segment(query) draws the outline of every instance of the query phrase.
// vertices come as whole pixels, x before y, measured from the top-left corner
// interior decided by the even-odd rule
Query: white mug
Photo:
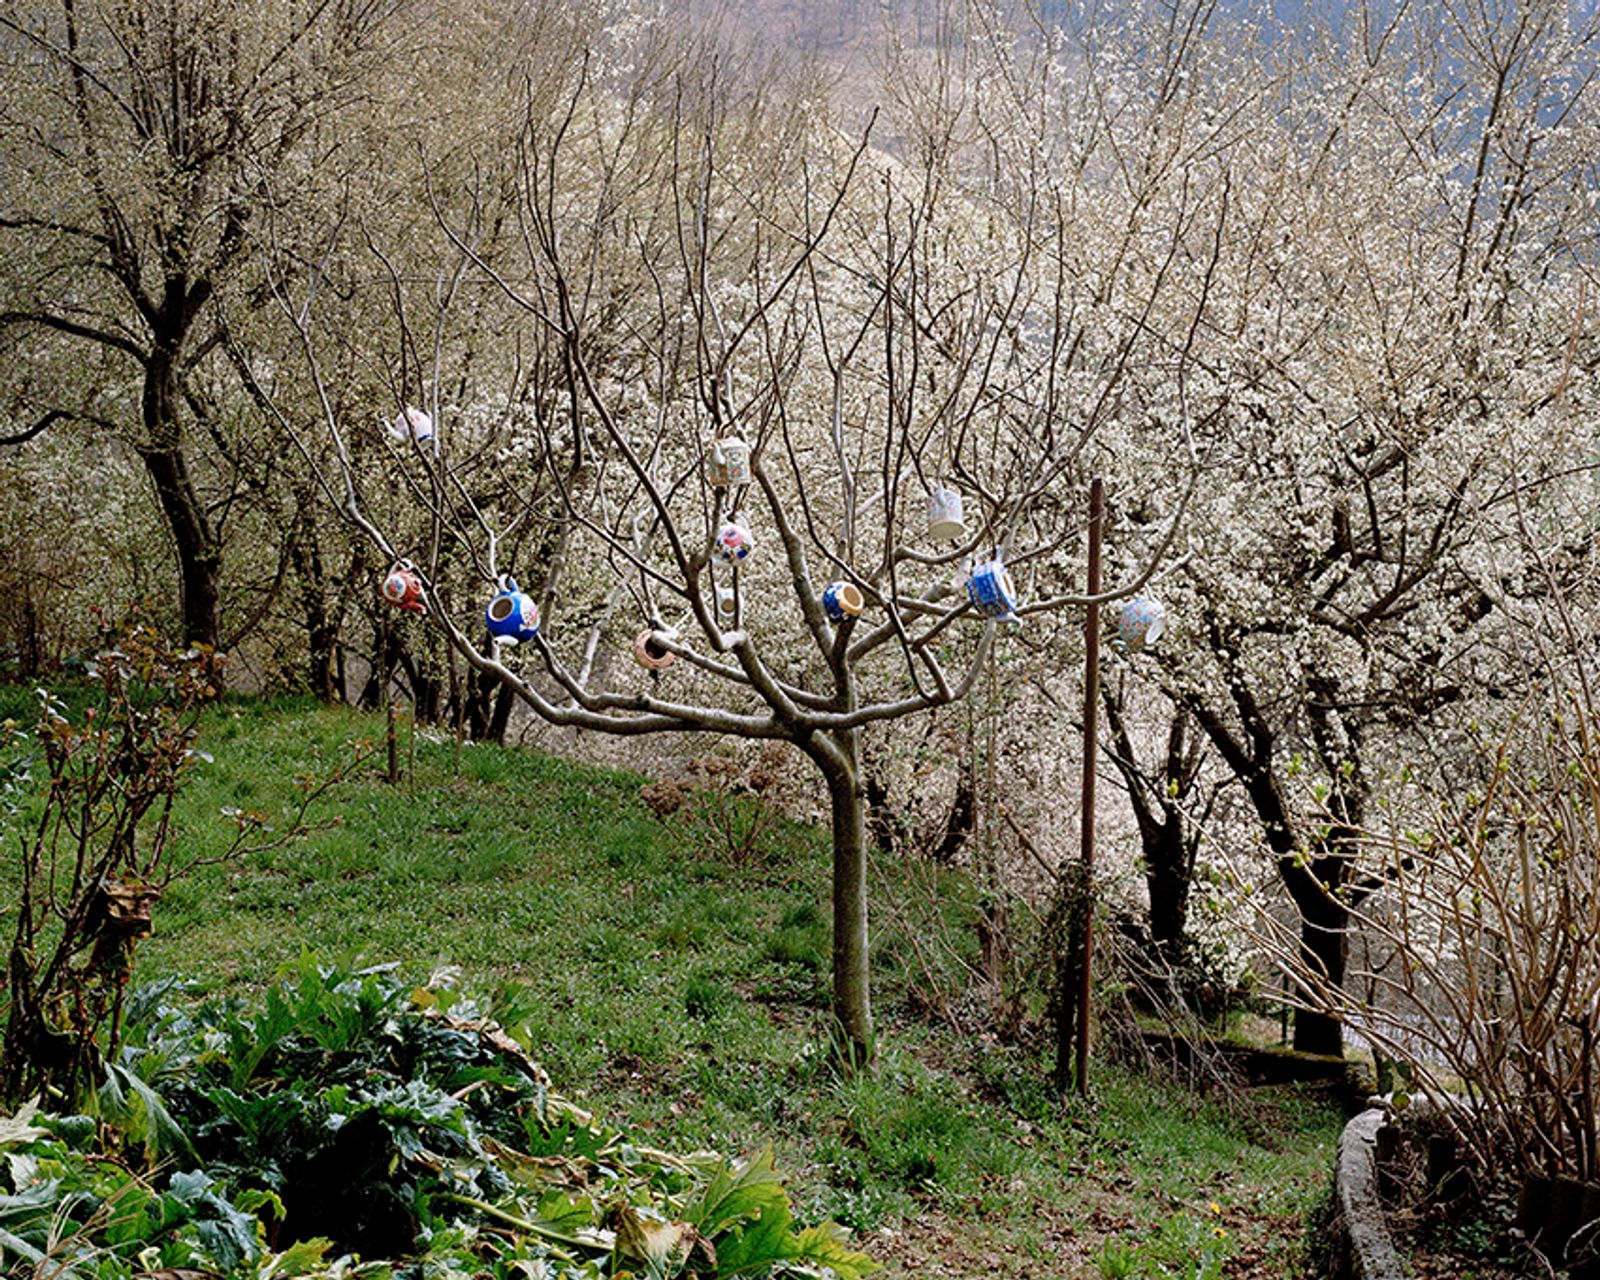
[[[737,601],[733,587],[718,587],[714,589],[715,603],[715,612],[717,620],[720,625],[730,625],[736,620],[737,612]]]
[[[957,540],[965,536],[963,501],[960,493],[941,484],[935,486],[929,496],[929,510],[928,527],[929,535],[936,540]]]

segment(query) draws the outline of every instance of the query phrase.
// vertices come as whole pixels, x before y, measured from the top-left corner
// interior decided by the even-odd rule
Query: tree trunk
[[[301,604],[308,636],[307,670],[310,692],[321,701],[332,704],[345,701],[345,694],[337,661],[339,626],[328,610],[325,593],[326,574],[318,537],[318,530],[311,513],[309,495],[302,493],[298,502],[305,513],[302,537],[289,537],[289,552],[301,584]]]
[[[180,450],[147,448],[140,451],[147,470],[153,482],[171,534],[179,566],[182,626],[185,643],[218,647],[220,636],[220,554],[207,518],[190,481],[186,460]]]
[[[147,366],[142,399],[142,420],[146,438],[138,450],[154,485],[174,546],[180,570],[180,591],[183,633],[186,643],[219,647],[221,552],[208,517],[193,484],[182,449],[177,414],[179,395],[173,358],[159,347]]]
[[[400,639],[396,621],[386,616],[380,616],[374,623],[372,665],[358,704],[365,710],[377,710],[387,697],[394,670],[399,661]]]
[[[516,703],[516,695],[509,686],[502,685],[497,692],[488,728],[488,740],[499,746],[504,746],[509,726],[510,717]]]
[[[468,736],[474,742],[488,742],[503,746],[508,732],[510,717],[516,701],[515,692],[492,676],[469,672],[462,695],[465,699],[464,715],[460,715],[452,708],[451,719],[463,718]]]
[[[1192,869],[1181,818],[1174,810],[1161,825],[1141,833],[1142,850],[1147,870],[1146,878],[1150,904],[1149,915],[1150,938],[1155,957],[1168,968],[1179,966],[1185,954],[1188,897],[1190,893]]]
[[[313,695],[324,703],[337,704],[346,700],[337,658],[337,628],[328,623],[325,610],[319,607],[308,611],[309,644],[308,675]]]
[[[869,973],[866,809],[860,775],[859,736],[855,731],[829,736],[828,743],[833,749],[812,754],[825,776],[829,792],[832,826],[833,1014],[842,1050],[850,1062],[861,1067],[871,1062],[874,1052]]]
[[[1280,873],[1300,915],[1300,957],[1303,964],[1332,990],[1343,986],[1347,958],[1349,911],[1339,897],[1346,860],[1335,854],[1280,865]],[[1342,1023],[1338,1018],[1308,1008],[1295,1011],[1293,1047],[1298,1051],[1336,1056],[1343,1055]]]

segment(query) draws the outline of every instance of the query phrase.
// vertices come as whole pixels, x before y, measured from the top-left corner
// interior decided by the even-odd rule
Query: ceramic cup
[[[732,626],[737,619],[738,607],[735,593],[731,587],[716,587],[714,591],[716,620],[720,626]]]
[[[928,528],[930,537],[936,540],[958,540],[966,535],[962,498],[959,492],[938,484],[931,492],[929,498],[929,517]]]
[[[399,561],[390,569],[381,586],[381,594],[386,601],[401,609],[419,614],[427,613],[422,598],[422,586],[420,578],[415,572],[409,561]]]
[[[670,667],[676,659],[676,655],[662,645],[658,638],[659,632],[646,627],[636,638],[633,648],[633,655],[637,663],[650,671],[659,671]]]
[[[838,581],[828,585],[823,592],[822,603],[827,616],[834,622],[840,622],[847,618],[859,617],[863,610],[865,601],[862,592],[853,583]]]
[[[509,575],[501,575],[499,590],[491,599],[485,609],[485,622],[490,633],[500,640],[521,643],[531,641],[539,630],[539,612],[535,601],[520,590],[515,580]]]
[[[710,474],[714,486],[731,488],[749,484],[751,479],[750,448],[746,442],[736,437],[729,437],[715,442],[712,447]]]
[[[1163,605],[1152,597],[1132,597],[1123,603],[1119,612],[1116,638],[1132,652],[1139,652],[1157,644],[1165,629],[1165,610]]]
[[[967,592],[970,600],[984,615],[1006,622],[1021,622],[1016,613],[1017,601],[1011,578],[1001,559],[997,555],[994,559],[980,563],[973,568],[967,579]]]
[[[715,554],[724,561],[731,563],[737,563],[744,560],[753,548],[753,538],[748,528],[736,520],[729,519],[718,531],[714,545]]]
[[[418,443],[427,443],[433,439],[434,431],[432,419],[424,410],[411,406],[406,406],[389,425],[389,432],[395,439],[403,442],[411,438]]]

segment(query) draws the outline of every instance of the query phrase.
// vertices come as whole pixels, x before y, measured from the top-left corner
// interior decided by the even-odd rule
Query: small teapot
[[[737,563],[744,560],[753,549],[753,538],[747,526],[730,517],[728,521],[721,526],[716,536],[713,549],[718,558],[729,563]]]
[[[859,617],[863,610],[865,601],[862,591],[852,583],[845,581],[836,581],[828,585],[824,590],[822,597],[823,608],[829,619],[837,623],[847,618]]]
[[[1011,577],[1000,556],[996,555],[993,559],[977,564],[969,574],[966,585],[969,599],[986,616],[1008,623],[1018,623],[1022,620],[1016,615],[1017,601]]]
[[[381,594],[386,601],[403,610],[421,615],[426,613],[421,579],[408,560],[400,560],[393,565],[381,584]]]
[[[509,575],[502,575],[499,581],[499,591],[491,599],[485,609],[486,628],[499,640],[520,643],[530,642],[539,631],[539,613],[536,603],[519,588],[514,578]]]
[[[1165,607],[1153,597],[1137,596],[1124,601],[1119,611],[1116,639],[1131,652],[1139,652],[1156,645],[1165,630]]]

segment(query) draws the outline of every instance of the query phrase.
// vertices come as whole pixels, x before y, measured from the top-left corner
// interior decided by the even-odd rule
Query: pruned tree
[[[265,396],[343,512],[386,557],[412,562],[417,597],[457,652],[548,722],[616,735],[703,733],[790,744],[815,766],[827,788],[832,832],[833,1006],[842,1049],[862,1061],[872,1052],[862,731],[963,699],[1003,630],[968,597],[975,578],[1021,617],[1095,604],[1074,587],[1086,453],[1142,377],[1182,387],[1185,357],[1152,335],[1147,318],[1187,271],[1174,247],[1217,215],[1218,185],[1192,174],[1163,190],[1170,222],[1151,229],[1133,212],[1115,260],[1083,265],[1073,251],[1087,215],[1055,179],[993,201],[966,186],[959,154],[929,158],[942,173],[872,150],[866,130],[846,138],[803,86],[787,93],[716,54],[687,58],[657,32],[611,64],[598,53],[571,69],[564,97],[532,79],[514,151],[515,244],[483,247],[495,182],[435,197],[442,241],[428,291],[397,297],[393,323],[411,334],[447,334],[465,279],[492,286],[515,310],[515,376],[488,405],[445,402],[437,393],[452,371],[438,341],[428,379],[434,437],[399,444],[382,494],[353,459],[354,426],[320,373],[331,335],[302,276],[278,275],[276,298],[322,403],[316,422]],[[512,570],[528,589],[507,611],[525,619],[536,596],[542,624],[514,652],[480,643],[479,603]],[[943,489],[963,499],[963,519],[931,532],[928,498]],[[1205,310],[1204,279],[1192,277],[1184,308]],[[503,548],[522,535],[535,559],[510,563]],[[1176,519],[1188,490],[1151,500]],[[605,660],[637,643],[638,669]]]

